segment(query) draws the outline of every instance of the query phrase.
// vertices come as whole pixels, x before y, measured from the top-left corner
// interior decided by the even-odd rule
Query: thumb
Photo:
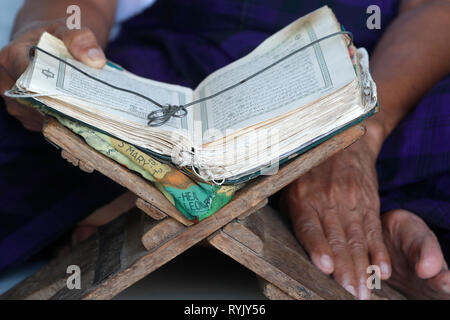
[[[84,28],[79,30],[69,30],[65,29],[59,36],[61,39],[63,41],[74,58],[87,65],[94,68],[103,68],[107,61],[104,53],[102,49],[98,43],[96,37],[90,29]]]

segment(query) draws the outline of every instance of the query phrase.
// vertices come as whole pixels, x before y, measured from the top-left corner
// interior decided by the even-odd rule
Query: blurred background
[[[118,295],[115,299],[252,299],[266,299],[259,288],[255,274],[222,253],[214,249],[194,247],[181,255]],[[0,49],[8,43],[11,29],[16,14],[24,0],[0,0]],[[36,259],[5,273],[0,273],[0,295],[16,284],[36,271],[47,262]],[[119,15],[117,19],[122,20],[123,16]],[[117,25],[116,31],[121,26]]]

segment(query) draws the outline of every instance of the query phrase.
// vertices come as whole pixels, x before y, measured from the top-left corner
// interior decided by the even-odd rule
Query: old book
[[[117,90],[84,75],[68,65],[38,50],[25,72],[18,80],[13,92],[16,97],[34,99],[49,108],[130,143],[206,181],[236,183],[266,173],[281,163],[290,159],[372,114],[377,107],[376,88],[369,72],[367,52],[362,48],[348,47],[349,37],[344,34],[337,34],[293,55],[242,84],[213,98],[189,107],[186,117],[173,118],[162,126],[154,127],[148,125],[148,115],[159,107],[140,97],[127,92]],[[62,42],[48,33],[43,34],[38,47],[69,62],[89,75],[118,87],[134,91],[165,105],[182,105],[214,94],[252,75],[311,42],[342,30],[332,11],[327,7],[323,7],[291,23],[267,39],[248,55],[211,74],[194,89],[155,81],[136,76],[111,63],[100,70],[90,68],[74,60]]]

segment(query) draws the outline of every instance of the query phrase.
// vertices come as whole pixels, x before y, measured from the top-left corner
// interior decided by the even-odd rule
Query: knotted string
[[[37,46],[31,46],[29,52],[30,61],[33,58],[35,49],[48,55],[62,63],[72,68],[78,72],[93,80],[120,91],[132,94],[146,100],[160,108],[160,110],[152,111],[148,116],[148,126],[153,127],[158,127],[164,125],[172,118],[182,118],[187,116],[188,112],[187,108],[191,106],[214,98],[241,85],[275,66],[296,54],[322,41],[338,35],[346,34],[350,37],[349,48],[353,43],[353,34],[348,31],[339,31],[315,40],[300,48],[295,50],[269,65],[240,81],[218,92],[183,105],[173,105],[169,104],[165,105],[159,103],[151,98],[137,92],[116,86],[93,76],[61,58],[56,56]]]

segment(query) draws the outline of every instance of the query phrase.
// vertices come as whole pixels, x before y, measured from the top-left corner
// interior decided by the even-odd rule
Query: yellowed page
[[[151,112],[159,109],[159,107],[146,100],[135,95],[114,89],[87,77],[77,71],[40,51],[36,51],[36,55],[31,66],[18,82],[18,86],[32,92],[55,94],[59,94],[58,99],[64,102],[95,112],[106,114],[124,122],[131,122],[146,127],[148,122],[147,116]],[[137,92],[151,98],[161,104],[184,104],[192,100],[192,90],[181,86],[171,85],[156,81],[145,79],[108,65],[101,70],[90,68],[74,60],[70,55],[62,41],[45,32],[37,46],[66,60],[77,67],[95,77],[116,86]],[[159,129],[170,131],[181,128],[188,129],[188,118],[174,118]]]
[[[288,59],[245,83],[240,86],[195,107],[194,119],[202,122],[203,144],[214,141],[206,135],[212,129],[226,132],[226,135],[287,113],[300,107],[315,101],[338,90],[353,81],[356,77],[348,52],[346,39],[342,36],[335,36],[292,56]],[[323,7],[299,19],[267,39],[251,53],[245,57],[215,72],[205,79],[194,91],[194,99],[205,97],[236,83],[267,66],[293,51],[315,40],[341,30],[331,10],[327,7]]]

